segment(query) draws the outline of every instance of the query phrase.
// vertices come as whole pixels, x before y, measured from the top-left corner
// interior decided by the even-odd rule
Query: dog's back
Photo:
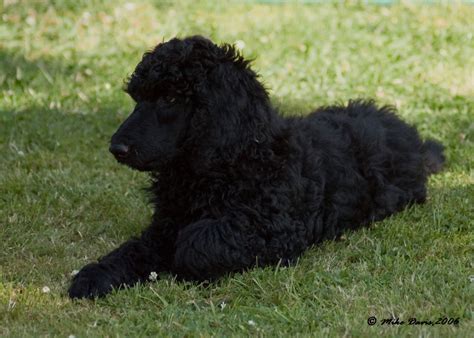
[[[426,183],[428,175],[440,171],[444,163],[443,146],[434,140],[423,142],[419,136],[417,130],[397,117],[393,107],[378,107],[371,101],[350,101],[347,106],[333,106],[321,108],[301,120],[297,131],[300,135],[299,142],[306,142],[300,147],[306,149],[305,158],[305,171],[301,174],[311,180],[324,181],[324,229],[316,231],[314,238],[318,242],[321,236],[325,238],[338,236],[345,228],[355,228],[373,221],[382,219],[402,209],[412,203],[423,203],[426,198]]]

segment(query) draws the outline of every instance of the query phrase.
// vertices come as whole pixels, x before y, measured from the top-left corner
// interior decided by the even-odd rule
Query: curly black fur
[[[77,298],[103,296],[113,288],[145,281],[151,272],[172,272],[180,278],[202,281],[214,279],[227,273],[270,264],[289,264],[310,246],[323,240],[336,238],[347,229],[354,229],[384,218],[414,203],[425,202],[427,176],[440,170],[444,161],[442,145],[432,140],[422,142],[415,128],[398,119],[392,107],[378,107],[371,101],[350,101],[347,106],[323,107],[303,118],[298,117],[284,118],[271,106],[267,93],[245,59],[230,45],[217,46],[205,38],[196,36],[184,39],[176,39],[160,44],[152,51],[146,53],[129,80],[126,90],[136,102],[136,108],[111,139],[111,150],[120,162],[139,170],[150,171],[153,181],[151,188],[155,212],[150,226],[137,238],[129,240],[97,262],[85,266],[75,277],[69,290],[70,297]]]

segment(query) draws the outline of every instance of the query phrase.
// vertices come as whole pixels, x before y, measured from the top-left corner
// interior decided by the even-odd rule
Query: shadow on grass
[[[100,114],[72,114],[56,109],[50,109],[42,107],[16,111],[0,110],[0,122],[4,131],[0,135],[0,143],[5,147],[13,151],[24,153],[38,151],[58,151],[73,154],[79,152],[86,154],[102,149],[108,149],[108,143],[111,136],[121,123],[122,118],[118,116],[115,109],[102,110]]]

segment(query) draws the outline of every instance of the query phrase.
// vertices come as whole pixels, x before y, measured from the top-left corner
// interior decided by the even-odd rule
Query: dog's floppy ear
[[[217,152],[237,155],[246,149],[249,145],[268,141],[271,136],[271,127],[274,116],[266,90],[257,78],[257,74],[250,69],[249,62],[242,57],[233,46],[225,44],[219,47],[213,44],[198,46],[199,57],[194,60],[195,64],[191,68],[194,72],[193,90],[195,94],[196,109],[191,124],[191,131],[196,141],[206,145],[206,149],[213,149]]]

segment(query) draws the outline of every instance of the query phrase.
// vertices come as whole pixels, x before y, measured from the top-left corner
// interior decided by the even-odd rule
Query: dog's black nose
[[[130,147],[127,145],[119,143],[119,144],[112,143],[109,148],[109,150],[113,155],[117,157],[124,158],[128,156],[129,155]]]

